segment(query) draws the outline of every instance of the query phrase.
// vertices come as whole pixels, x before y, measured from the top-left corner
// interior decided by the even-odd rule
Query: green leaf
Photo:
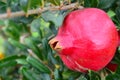
[[[62,0],[48,0],[49,2],[57,6],[60,5],[60,1]]]
[[[56,25],[55,26],[59,27],[60,25],[61,27],[64,17],[59,11],[54,12],[48,11],[45,12],[41,14],[43,15],[41,15],[44,20],[48,22],[52,22]]]
[[[120,65],[118,65],[116,72],[116,73],[120,75]]]
[[[71,71],[72,70],[67,70],[63,72],[62,75],[64,79],[72,79],[70,78],[74,79],[80,76],[81,74],[82,73]]]
[[[20,71],[27,79],[28,80],[37,80],[37,79],[34,75],[33,77],[33,73],[29,71],[30,70],[25,67],[22,67],[21,66]]]
[[[84,0],[84,6],[87,7],[97,7],[98,3],[98,0]]]
[[[110,16],[108,17],[112,17],[110,18],[114,17],[116,15],[114,11],[110,10],[106,13]]]
[[[16,40],[19,40],[20,35],[23,33],[23,25],[16,23],[11,20],[5,20],[4,24],[5,22],[5,26],[4,29],[3,29],[6,35]]]
[[[0,26],[4,26],[5,25],[3,20],[0,20]]]
[[[58,63],[55,58],[54,58],[52,54],[53,54],[49,44],[48,43],[48,39],[44,38],[43,40],[42,38],[42,51],[44,54],[45,59],[48,61],[49,60],[47,59],[51,59],[49,61],[51,61],[55,64],[57,64]]]
[[[42,73],[40,76],[41,79],[38,80],[51,80],[51,76],[48,74]]]
[[[29,0],[20,0],[20,4],[22,9],[26,12],[27,12],[27,11],[28,7],[27,9],[28,3]]]
[[[31,38],[27,38],[25,39],[25,43],[31,50],[32,48],[33,53],[35,53],[35,55],[36,55],[41,59],[43,60],[44,56],[43,58],[43,54],[42,54],[40,49],[37,45],[36,41],[34,41],[34,38],[30,37]]]
[[[32,32],[38,32],[40,30],[41,22],[40,24],[41,20],[42,19],[38,18],[36,20],[35,18],[32,22],[30,27]]]
[[[90,70],[88,75],[90,76],[90,80],[101,80],[101,78],[99,74],[95,72]]]
[[[7,61],[3,63],[0,63],[0,69],[10,67],[10,66],[14,66],[18,63],[16,61],[12,60],[11,61]]]
[[[62,76],[59,70],[57,69],[56,68],[54,72],[54,76],[55,78],[53,79],[58,80],[63,80],[62,77]]]
[[[43,9],[44,5],[44,0],[20,0],[20,4],[22,8],[26,13],[29,9],[34,8],[38,6],[42,7]]]
[[[106,9],[112,6],[112,4],[117,0],[99,0],[98,7],[98,8],[105,9]]]
[[[25,59],[27,57],[24,55],[14,55],[6,57],[4,59],[0,60],[0,64],[8,61],[19,59]]]
[[[34,67],[38,69],[39,71],[50,74],[51,72],[48,67],[47,67],[41,62],[34,58],[30,56],[28,56],[27,59],[28,63],[29,63]]]
[[[120,75],[118,74],[109,74],[106,78],[105,80],[120,80]]]
[[[39,6],[44,7],[44,0],[29,0],[30,2],[30,7],[32,7]]]
[[[22,44],[19,42],[13,39],[10,39],[9,37],[8,41],[13,45],[20,48],[22,50],[26,50],[27,48],[27,46],[23,44]]]
[[[46,37],[47,34],[49,34],[50,35],[50,31],[48,27],[49,26],[49,23],[44,21],[41,17],[40,18],[35,19],[32,22],[30,26],[30,29],[31,29],[32,34],[38,34],[34,36],[40,37],[42,39],[43,37]],[[38,35],[39,34],[39,35]]]
[[[54,34],[56,35],[57,33],[57,29],[56,31],[55,24],[52,22],[51,21],[49,27],[50,29],[53,33]]]
[[[89,80],[83,75],[82,75],[77,79],[80,80]],[[91,80],[92,80],[92,79],[91,78]]]
[[[16,59],[17,64],[21,64],[25,65],[29,63],[25,60],[27,59]]]
[[[1,1],[0,2],[0,13],[2,13],[6,12],[6,3],[5,3]]]
[[[117,5],[120,6],[120,0],[115,0],[117,1]]]
[[[117,18],[120,23],[120,7],[119,7],[115,9],[117,10],[115,11],[116,13]]]
[[[42,41],[42,48],[43,46],[42,52],[44,53],[44,57],[47,59],[49,53],[49,49],[50,47],[48,45],[48,41],[45,37]]]
[[[41,18],[36,18],[38,19],[34,19],[31,24],[30,27],[30,29],[32,33],[32,36],[33,34],[35,38],[35,36],[38,37],[40,36],[42,39],[43,35],[43,34],[41,30],[40,31],[41,23]]]
[[[54,53],[53,55],[51,48],[50,50],[50,46],[49,48],[48,59],[51,63],[52,61],[52,64],[56,65],[54,64],[59,64],[61,62],[57,62],[59,61],[54,57]]]
[[[8,0],[6,1],[7,3],[7,7],[11,7],[12,3],[12,0]]]

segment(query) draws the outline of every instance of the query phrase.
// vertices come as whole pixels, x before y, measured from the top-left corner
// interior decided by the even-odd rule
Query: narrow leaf
[[[47,68],[49,67],[47,67],[41,62],[34,58],[30,56],[28,56],[27,59],[28,63],[29,63],[34,67],[38,69],[39,71],[50,74],[50,70]]]
[[[38,80],[31,74],[33,73],[29,72],[29,71],[26,67],[22,67],[21,66],[20,71],[28,80]]]
[[[105,9],[106,9],[112,6],[112,4],[117,0],[99,0],[98,8]]]

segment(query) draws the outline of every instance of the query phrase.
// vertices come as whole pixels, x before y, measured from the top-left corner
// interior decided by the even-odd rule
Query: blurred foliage
[[[72,71],[67,68],[64,65],[59,57],[56,53],[55,51],[51,50],[51,49],[48,43],[49,39],[56,35],[57,31],[63,20],[66,14],[72,10],[74,9],[69,9],[71,10],[66,10],[46,11],[37,15],[29,15],[28,17],[22,16],[13,18],[5,19],[0,20],[0,72],[0,80],[120,80],[120,67],[115,71],[117,72],[112,72],[105,68],[102,70],[98,72],[91,71],[90,70],[88,74]],[[107,13],[116,25],[119,30],[120,28],[120,0],[0,0],[0,14],[2,14],[6,12],[7,8],[10,8],[12,12],[14,12],[22,10],[27,13],[29,9],[35,9],[40,7],[41,8],[51,6],[59,6],[68,5],[71,3],[79,2],[81,6],[88,7],[94,7],[102,9]],[[111,61],[119,65],[120,61],[120,48],[118,48],[116,52],[116,54],[113,60]]]

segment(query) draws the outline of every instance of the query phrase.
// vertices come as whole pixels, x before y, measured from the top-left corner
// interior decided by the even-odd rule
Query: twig
[[[84,8],[82,6],[78,6],[78,3],[71,3],[73,4],[66,5],[61,7],[59,6],[45,7],[41,9],[41,8],[34,9],[32,10],[28,10],[27,15],[38,14],[39,14],[48,10],[54,11],[55,10],[64,10],[74,8],[76,8],[77,5],[80,9]],[[17,12],[10,12],[12,13],[8,15],[8,13],[2,14],[0,14],[0,19],[10,18],[22,16],[25,16],[27,14],[23,11],[19,11]]]
[[[20,43],[24,44],[24,42],[25,38],[29,36],[31,34],[25,33],[27,34],[22,34],[24,35],[20,36],[20,41],[19,39]]]
[[[35,54],[31,49],[27,49],[27,50],[31,56],[32,56],[37,59],[41,61]]]

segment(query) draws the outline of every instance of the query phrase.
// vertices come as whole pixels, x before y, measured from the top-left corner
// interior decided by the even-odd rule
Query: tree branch
[[[78,6],[78,3],[71,3],[73,4],[62,6],[63,7],[58,6],[46,7],[42,8],[44,9],[39,8],[31,10],[28,10],[27,15],[38,14],[39,14],[48,10],[54,11],[55,10],[64,10],[78,7],[78,8],[82,9],[83,7],[82,6]],[[4,14],[0,14],[0,19],[10,18],[22,16],[25,16],[27,14],[23,11],[20,11],[16,12],[10,12],[12,13],[8,12]]]

